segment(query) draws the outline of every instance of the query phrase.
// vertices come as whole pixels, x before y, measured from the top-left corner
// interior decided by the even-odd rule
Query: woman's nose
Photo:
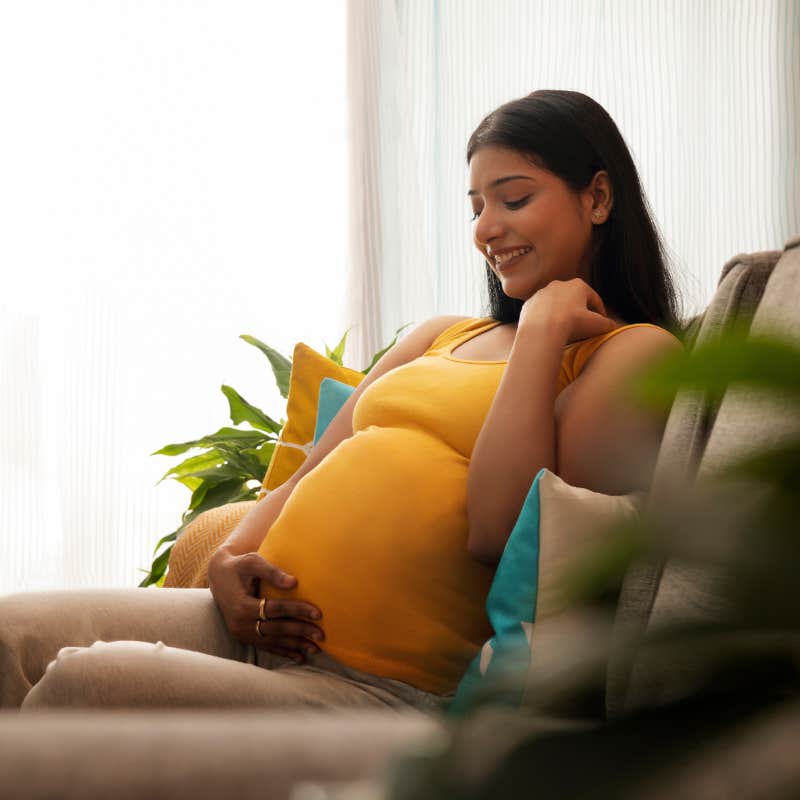
[[[474,234],[476,242],[482,246],[490,244],[492,240],[502,236],[503,232],[503,226],[501,217],[490,209],[484,207],[476,223]]]

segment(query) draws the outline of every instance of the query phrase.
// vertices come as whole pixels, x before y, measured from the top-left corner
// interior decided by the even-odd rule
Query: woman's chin
[[[503,293],[508,297],[524,301],[530,298],[535,292],[537,288],[521,281],[510,277],[504,278],[500,276],[500,282]]]

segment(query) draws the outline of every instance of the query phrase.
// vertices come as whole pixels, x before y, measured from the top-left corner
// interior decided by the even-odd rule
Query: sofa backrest
[[[769,422],[762,417],[764,399],[754,390],[731,387],[716,406],[702,391],[684,390],[676,396],[666,426],[647,504],[656,504],[675,489],[675,479],[691,482],[697,475],[712,473],[754,446],[767,444],[797,422],[787,408],[772,408]],[[742,323],[752,320],[751,333],[776,328],[795,334],[800,341],[800,240],[800,235],[788,241],[783,251],[768,251],[737,255],[725,264],[714,296],[703,314],[691,323],[686,344],[691,348],[708,340],[735,322]],[[612,645],[607,674],[606,709],[609,718],[614,718],[636,707],[648,705],[658,690],[636,659],[637,647],[648,630],[669,618],[675,597],[685,590],[691,579],[673,564],[649,561],[632,564],[625,577],[615,619]]]

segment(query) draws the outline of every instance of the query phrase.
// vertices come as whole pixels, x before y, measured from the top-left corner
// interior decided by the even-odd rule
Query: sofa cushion
[[[449,710],[449,714],[461,716],[472,709],[486,692],[491,693],[493,703],[519,706],[541,659],[539,629],[544,620],[567,609],[570,604],[563,580],[613,533],[618,525],[638,515],[644,503],[645,492],[613,496],[570,485],[548,469],[542,468],[534,479],[498,564],[486,602],[486,611],[495,634],[484,645],[464,675]]]
[[[433,716],[412,710],[269,711],[165,709],[161,711],[60,710],[21,714],[13,710],[0,713],[0,797],[31,800],[59,797],[86,800],[129,800],[189,797],[198,800],[223,797],[288,800],[299,783],[341,781],[378,776],[392,757],[446,737],[444,726]]]
[[[628,712],[685,696],[713,667],[698,658],[690,658],[682,665],[670,664],[656,648],[640,648],[644,634],[651,638],[675,624],[692,623],[725,624],[730,616],[724,572],[710,566],[702,568],[672,559],[665,563],[636,567],[642,572],[634,574],[619,610],[626,614],[627,673],[620,670],[621,659],[615,647],[615,674],[609,677],[609,711]],[[682,420],[694,433],[690,458],[675,453],[670,461],[664,461],[660,484],[654,484],[647,506],[663,505],[670,493],[680,492],[680,483],[696,481],[696,488],[708,485],[723,467],[738,460],[742,455],[776,443],[783,435],[800,431],[796,410],[790,403],[766,399],[761,389],[733,386],[726,391],[717,409],[709,408],[702,397],[696,401],[697,416]],[[754,283],[738,305],[734,317],[724,316],[708,331],[713,335],[737,318],[750,322],[750,334],[762,334],[772,330],[800,340],[800,237],[789,241],[783,252],[755,254],[751,260],[759,269],[748,277],[751,283],[768,277],[756,309],[749,308],[759,293]],[[717,537],[736,536],[758,496],[754,487],[741,486],[724,508],[720,503],[707,502],[709,518],[704,531]],[[711,428],[704,442],[696,420],[703,416]],[[664,453],[665,459],[675,441],[670,441]],[[634,605],[633,589],[639,594]]]
[[[747,453],[779,444],[786,436],[800,433],[800,421],[796,413],[796,406],[788,401],[766,396],[763,390],[752,387],[732,386],[723,398],[699,466],[698,477],[714,474]],[[800,235],[788,243],[766,286],[750,327],[751,334],[767,335],[771,333],[800,342]]]
[[[350,396],[357,387],[331,378],[327,377],[322,379],[319,389],[317,412],[315,430],[313,442],[315,446],[327,427]]]
[[[665,566],[659,561],[640,561],[632,564],[625,576],[615,617],[612,649],[608,666],[606,692],[606,712],[612,718],[621,715],[626,709],[635,652],[646,631]],[[647,507],[658,505],[673,492],[680,491],[680,483],[690,483],[694,478],[718,411],[717,407],[701,391],[683,390],[674,399],[659,452]],[[729,260],[722,270],[717,290],[703,314],[694,323],[689,347],[706,342],[734,323],[752,319],[782,251],[764,251],[751,254],[740,254]]]
[[[294,347],[287,405],[287,420],[282,430],[263,482],[263,487],[259,499],[286,481],[303,463],[314,444],[320,386],[323,378],[332,378],[352,386],[357,386],[364,378],[365,374],[340,365],[301,342]]]
[[[762,388],[737,385],[729,388],[723,397],[697,471],[697,481],[707,481],[747,454],[777,446],[790,437],[800,437],[800,422],[796,402],[787,397],[769,396]],[[654,601],[648,628],[654,632],[681,621],[726,622],[728,613],[724,577],[707,570],[690,569],[671,560],[665,567]],[[800,342],[800,236],[788,243],[768,282],[750,327],[750,333],[762,335],[771,333]],[[668,690],[659,684],[671,680],[662,675],[661,683],[654,678],[654,670],[643,663],[635,670],[630,703],[642,706],[656,692],[662,697]],[[758,500],[757,487],[738,483],[743,504],[747,505],[747,494]],[[646,681],[648,690],[645,694],[640,686]],[[733,522],[727,529],[734,532]]]

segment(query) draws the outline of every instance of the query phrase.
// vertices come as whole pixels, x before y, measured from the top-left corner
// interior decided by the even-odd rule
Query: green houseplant
[[[138,586],[162,586],[174,543],[183,530],[203,512],[230,503],[256,499],[286,419],[277,421],[248,401],[231,386],[222,385],[221,390],[228,402],[230,419],[235,427],[224,426],[215,432],[187,442],[168,444],[151,455],[181,456],[190,451],[203,451],[191,455],[169,469],[159,481],[170,479],[177,481],[191,492],[188,507],[183,513],[178,528],[158,539],[150,568]],[[281,396],[288,399],[292,361],[278,351],[251,335],[240,335],[241,339],[259,350],[268,360]],[[341,366],[349,328],[333,350],[325,346],[326,356]],[[400,332],[412,322],[397,329],[391,342],[376,353],[362,373],[367,375],[384,353],[395,344]]]

